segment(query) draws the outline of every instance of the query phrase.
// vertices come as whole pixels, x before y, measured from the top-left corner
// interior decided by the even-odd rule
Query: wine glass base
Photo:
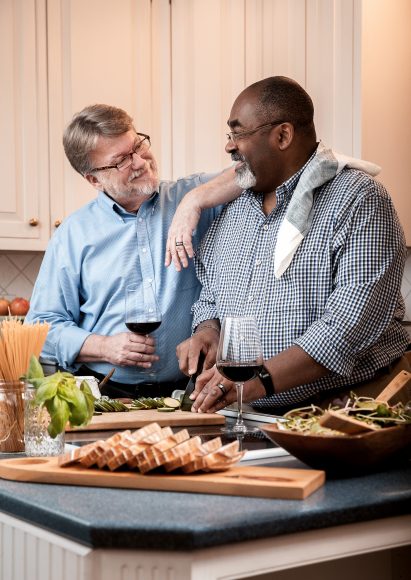
[[[221,428],[221,432],[223,433],[230,434],[240,434],[255,433],[260,432],[260,428],[251,426],[243,425],[231,425],[233,426],[228,426]]]

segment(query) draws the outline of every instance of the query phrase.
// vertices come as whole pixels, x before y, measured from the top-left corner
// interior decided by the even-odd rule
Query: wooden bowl
[[[385,470],[396,464],[400,460],[411,458],[411,425],[402,425],[356,435],[338,436],[334,435],[330,436],[306,434],[278,429],[278,424],[269,424],[261,428],[268,438],[311,467],[324,470],[329,473],[340,475],[349,475],[376,470]]]

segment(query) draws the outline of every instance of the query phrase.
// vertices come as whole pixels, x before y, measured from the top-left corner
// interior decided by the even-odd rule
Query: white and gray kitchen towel
[[[297,249],[309,230],[312,220],[313,191],[332,179],[346,166],[360,170],[372,176],[377,176],[381,168],[376,164],[340,154],[328,149],[320,142],[314,157],[304,170],[295,189],[284,219],[279,229],[274,258],[274,273],[276,278],[280,278],[289,266]]]

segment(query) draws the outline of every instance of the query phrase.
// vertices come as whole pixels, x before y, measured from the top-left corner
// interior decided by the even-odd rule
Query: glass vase
[[[25,390],[24,430],[25,451],[27,456],[54,456],[64,454],[65,436],[64,432],[60,433],[54,439],[50,436],[47,429],[50,422],[50,415],[45,407],[37,405],[35,401],[36,391],[35,387],[29,383],[26,383]]]
[[[24,383],[21,381],[6,381],[0,380],[0,453],[18,453],[24,451]]]

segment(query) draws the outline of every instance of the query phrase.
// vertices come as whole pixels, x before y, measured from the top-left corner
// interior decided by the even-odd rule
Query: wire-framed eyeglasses
[[[141,156],[145,154],[149,150],[151,145],[150,136],[142,133],[137,133],[138,137],[142,137],[136,144],[131,152],[123,157],[117,164],[101,167],[93,168],[91,172],[113,169],[115,168],[120,171],[123,171],[129,167],[130,167],[133,161],[133,155],[137,154]]]
[[[239,132],[230,132],[226,134],[228,140],[235,144],[240,140],[254,133],[263,128],[272,126],[276,126],[286,122],[281,120],[282,121],[276,121],[264,124],[256,127],[252,129]]]

